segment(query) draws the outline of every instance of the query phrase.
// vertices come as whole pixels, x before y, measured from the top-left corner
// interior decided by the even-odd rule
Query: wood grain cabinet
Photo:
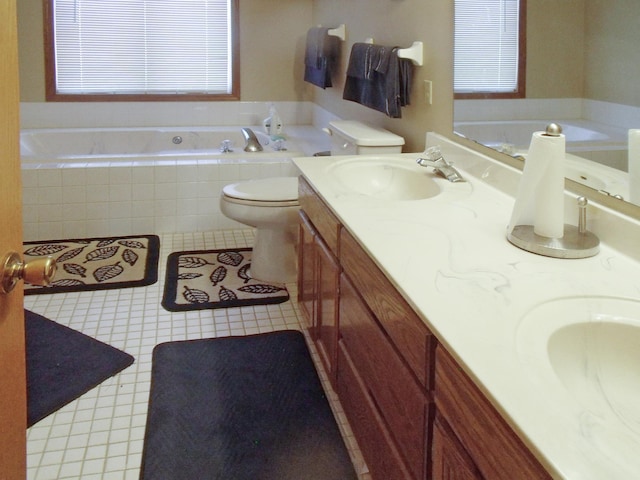
[[[550,479],[549,475],[447,351],[436,340],[434,336],[380,269],[306,181],[301,176],[299,193],[301,206],[299,254],[298,299],[320,356],[342,405],[374,480],[451,480]]]
[[[518,478],[530,480],[551,478],[543,467],[448,352],[438,345],[436,357],[435,399],[438,412],[437,421],[441,426],[434,437],[434,480],[458,478],[463,479],[511,480]]]
[[[301,205],[300,220],[298,293],[298,299],[310,327],[310,333],[334,389],[336,384],[338,347],[338,305],[340,268],[337,258],[338,252],[337,248],[340,225],[338,221],[317,196],[311,187],[300,179],[300,198]],[[325,241],[325,237],[330,238],[331,246]]]

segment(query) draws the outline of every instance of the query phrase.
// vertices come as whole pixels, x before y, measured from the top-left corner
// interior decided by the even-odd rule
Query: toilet
[[[296,252],[298,213],[299,209],[297,177],[274,177],[262,179],[244,181],[224,186],[220,199],[220,208],[222,213],[229,218],[256,229],[250,272],[251,278],[270,283],[285,283],[295,281],[297,276],[297,257]],[[405,139],[386,130],[355,121],[331,121],[326,131],[331,137],[332,144],[331,155],[350,155],[388,153],[400,153]]]

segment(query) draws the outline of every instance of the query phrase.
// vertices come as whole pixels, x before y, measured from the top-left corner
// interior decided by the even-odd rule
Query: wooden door
[[[16,0],[0,0],[0,260],[10,251],[22,251],[21,184],[19,150],[19,99],[16,12]],[[24,334],[23,289],[21,281],[10,294],[0,294],[0,432],[0,478],[9,480],[26,478],[26,380]]]

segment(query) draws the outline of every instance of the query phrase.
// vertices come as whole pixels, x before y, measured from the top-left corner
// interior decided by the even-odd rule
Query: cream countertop
[[[409,201],[390,201],[349,194],[337,186],[326,167],[347,157],[297,158],[294,162],[342,222],[368,252],[441,342],[456,358],[554,477],[568,479],[618,479],[640,478],[640,425],[630,427],[600,418],[578,404],[555,376],[549,376],[544,373],[546,355],[536,350],[536,342],[528,336],[537,328],[525,320],[526,314],[539,304],[562,297],[621,297],[640,301],[640,262],[606,244],[602,244],[599,254],[592,258],[575,260],[552,259],[524,251],[510,244],[504,237],[515,199],[504,191],[515,192],[518,172],[433,134],[428,134],[428,142],[441,144],[446,158],[454,162],[468,182],[455,184],[434,176],[444,192],[432,199]],[[416,154],[393,155],[398,161],[415,163]],[[640,238],[640,225],[633,221],[627,229]],[[577,215],[565,217],[566,223],[577,223]],[[432,171],[416,166],[416,175]],[[610,438],[621,444],[611,449]],[[565,209],[572,215],[576,209],[570,205]],[[636,318],[640,319],[640,302],[638,306]]]

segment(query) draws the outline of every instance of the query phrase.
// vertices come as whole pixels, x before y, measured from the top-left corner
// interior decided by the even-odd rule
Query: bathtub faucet
[[[428,167],[432,167],[436,173],[445,178],[451,182],[463,182],[464,180],[462,176],[457,169],[454,168],[443,156],[438,146],[433,146],[426,149],[424,153],[424,158],[419,158],[415,161],[421,166]]]
[[[263,147],[258,140],[254,132],[248,127],[241,128],[241,130],[246,143],[245,146],[244,151],[249,152],[256,152],[263,151]]]

